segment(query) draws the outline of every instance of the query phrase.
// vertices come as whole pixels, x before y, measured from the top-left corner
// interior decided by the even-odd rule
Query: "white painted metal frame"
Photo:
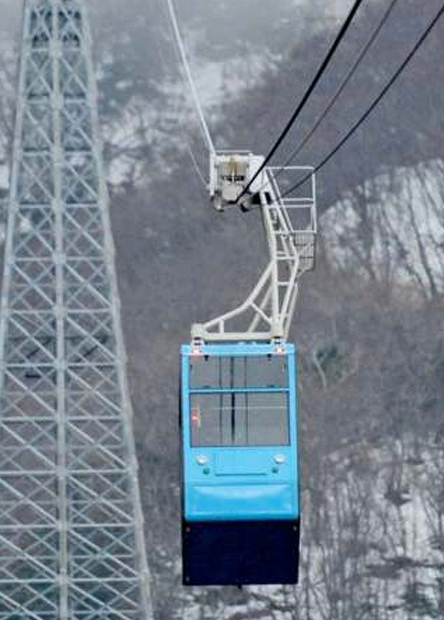
[[[131,411],[125,369],[126,360],[120,322],[120,306],[114,266],[114,253],[98,127],[97,102],[91,57],[91,40],[82,0],[25,0],[23,39],[13,155],[0,321],[0,620],[150,620],[152,615]]]
[[[269,249],[269,261],[252,292],[242,304],[228,312],[203,324],[194,324],[192,330],[192,338],[195,342],[234,341],[283,341],[287,339],[297,299],[300,275],[314,268],[315,254],[315,244],[317,231],[315,175],[312,168],[308,167],[293,166],[284,168],[267,167],[264,171],[259,194],[262,216]],[[282,197],[275,175],[277,169],[282,179],[286,174],[305,180],[300,190],[308,195]],[[235,157],[239,152],[232,152]]]

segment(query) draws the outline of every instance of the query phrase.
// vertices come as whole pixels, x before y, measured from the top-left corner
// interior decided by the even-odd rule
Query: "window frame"
[[[284,364],[285,380],[280,381],[278,386],[268,385],[256,385],[240,387],[223,387],[221,382],[216,386],[192,386],[191,372],[192,364],[196,361],[189,357],[188,363],[189,379],[188,420],[190,436],[189,442],[192,449],[205,448],[219,448],[223,449],[248,448],[270,448],[276,446],[284,448],[291,446],[291,439],[292,435],[290,413],[290,389],[289,366],[287,355],[275,359]],[[193,412],[193,395],[201,395],[228,396],[234,394],[246,395],[251,394],[257,395],[262,394],[280,394],[284,396],[285,406],[285,428],[286,442],[252,443],[246,441],[241,443],[201,443],[195,442],[192,416]],[[240,355],[209,356],[222,363],[226,360],[235,361],[243,358],[247,368],[248,360],[264,358],[269,359],[275,358],[269,354],[253,355]],[[222,423],[220,421],[217,431],[222,438],[223,428]],[[245,380],[247,377],[247,370],[245,370]],[[251,421],[245,428],[251,425]],[[246,415],[249,415],[248,409]]]

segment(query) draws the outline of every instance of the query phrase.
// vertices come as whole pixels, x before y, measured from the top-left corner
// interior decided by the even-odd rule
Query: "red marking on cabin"
[[[193,408],[191,412],[191,420],[194,427],[200,428],[201,424],[201,419],[200,412],[199,408]]]

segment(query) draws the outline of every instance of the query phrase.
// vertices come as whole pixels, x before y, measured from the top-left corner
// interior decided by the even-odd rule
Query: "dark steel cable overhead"
[[[363,60],[390,16],[398,0],[391,0],[379,23],[369,39],[363,47],[341,83],[323,111],[316,120],[304,138],[292,152],[283,165],[283,168],[288,165],[294,160],[316,131],[328,114],[348,84]],[[275,176],[279,176],[280,172],[279,170]]]
[[[287,196],[298,188],[310,178],[314,173],[318,172],[332,159],[370,115],[399,77],[425,41],[444,13],[444,2],[441,8],[432,20],[426,29],[392,77],[380,93],[373,101],[361,117],[353,125],[332,151],[329,152],[314,169],[313,171],[306,175],[303,179],[296,183],[283,193],[281,197],[283,198]]]
[[[270,160],[281,144],[290,130],[292,126],[301,113],[313,91],[327,68],[335,52],[346,33],[353,19],[363,0],[355,0],[355,1],[347,17],[339,31],[325,58],[319,67],[310,85],[286,125],[278,138],[266,157],[263,163],[239,196],[237,202],[246,194],[251,185],[261,172]]]

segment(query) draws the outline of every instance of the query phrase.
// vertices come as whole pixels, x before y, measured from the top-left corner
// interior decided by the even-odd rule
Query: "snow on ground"
[[[150,107],[144,99],[135,96],[118,117],[103,128],[105,140],[115,154],[111,159],[108,171],[108,181],[115,188],[131,179],[139,182],[146,174],[146,162],[138,153],[151,147],[154,151],[157,163],[161,165],[164,176],[170,169],[169,163],[163,157],[164,153],[173,147],[184,153],[193,134],[199,131],[199,123],[188,83],[183,78],[172,81],[167,78],[158,86],[165,97],[165,105],[161,108]],[[193,76],[210,133],[220,118],[220,106],[238,98],[244,89],[258,83],[264,74],[265,70],[273,65],[273,59],[265,54],[252,54],[245,58],[231,58],[219,61],[210,61],[203,63],[190,63]]]
[[[197,92],[202,93],[201,102],[204,109],[211,113],[211,109],[227,103],[239,97],[244,89],[258,83],[266,70],[272,65],[273,61],[266,53],[262,54],[252,53],[245,57],[216,61],[209,61],[195,69]]]
[[[421,290],[431,292],[444,290],[444,211],[442,206],[444,199],[444,161],[435,160],[412,167],[403,167],[383,174],[348,193],[340,203],[332,206],[321,219],[321,231],[327,255],[332,263],[341,269],[349,269],[352,264],[365,276],[373,276],[383,281],[419,286]]]
[[[411,437],[376,447],[369,444],[355,445],[349,452],[343,451],[325,459],[321,486],[324,497],[316,515],[309,505],[308,496],[304,495],[303,509],[304,513],[301,548],[302,554],[300,594],[300,605],[311,607],[311,620],[327,618],[389,618],[393,620],[405,620],[407,606],[418,607],[412,617],[435,618],[440,602],[438,589],[444,558],[444,540],[438,541],[436,533],[442,530],[443,508],[439,501],[443,481],[442,468],[444,452],[442,447],[432,444],[419,446]],[[430,613],[418,613],[427,603]],[[307,593],[311,596],[310,603],[306,601]]]
[[[2,189],[6,190],[8,188],[9,184],[9,167],[5,164],[1,164],[0,162],[0,193]]]

